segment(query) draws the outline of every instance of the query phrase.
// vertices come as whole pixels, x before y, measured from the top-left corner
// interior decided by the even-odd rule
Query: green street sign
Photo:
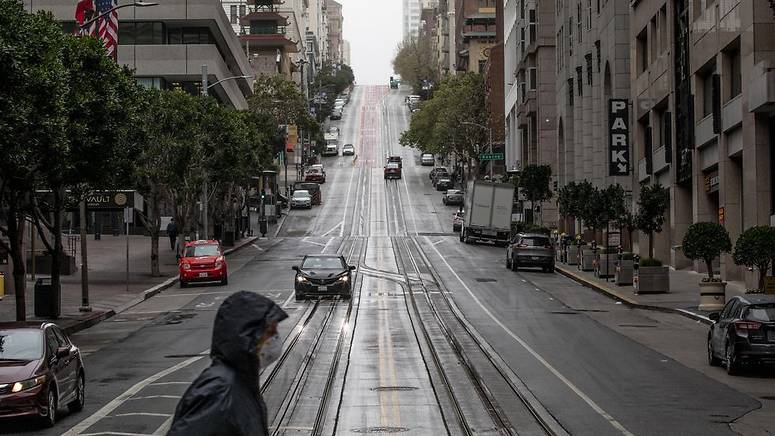
[[[479,155],[479,160],[482,161],[491,161],[504,160],[504,154],[502,153],[484,153]]]

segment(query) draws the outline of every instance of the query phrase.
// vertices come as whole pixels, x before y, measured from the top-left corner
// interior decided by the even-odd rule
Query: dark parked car
[[[294,189],[304,190],[308,191],[312,199],[311,204],[314,205],[320,205],[322,202],[322,194],[320,185],[316,183],[305,182],[299,183],[294,186]]]
[[[0,419],[12,418],[33,417],[41,419],[43,424],[50,428],[56,423],[58,410],[65,406],[73,413],[83,409],[85,401],[85,382],[84,369],[80,351],[57,325],[46,322],[42,323],[23,322],[21,323],[0,323]]]
[[[388,163],[384,169],[384,180],[393,179],[401,179],[402,175],[402,171],[400,166],[395,163]]]
[[[709,364],[713,366],[723,364],[730,375],[737,374],[742,363],[775,363],[775,295],[747,295],[732,297],[726,304],[722,311],[710,314],[709,317],[713,322],[709,330],[707,347]]]
[[[550,238],[546,235],[540,234],[516,234],[512,239],[506,250],[506,267],[516,272],[521,267],[539,267],[546,272],[554,272],[555,266],[555,255]]]
[[[446,191],[451,189],[455,186],[451,179],[447,178],[441,178],[436,181],[435,187],[437,191]]]
[[[429,176],[429,180],[433,181],[435,177],[436,174],[440,172],[446,175],[448,174],[448,172],[447,168],[443,167],[435,167],[430,171]]]
[[[352,293],[352,272],[356,266],[348,266],[343,256],[339,255],[308,255],[303,258],[301,266],[293,266],[293,270],[296,271],[294,282],[295,296],[296,300],[305,300],[310,297],[330,295],[338,295],[348,300]]]

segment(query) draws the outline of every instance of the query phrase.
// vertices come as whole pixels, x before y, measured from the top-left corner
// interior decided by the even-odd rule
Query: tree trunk
[[[714,279],[713,268],[712,263],[713,259],[705,259],[707,270],[709,280],[711,281]]]
[[[649,239],[648,245],[649,243],[649,256],[652,260],[654,257],[654,232],[649,232],[648,241]]]
[[[52,230],[54,239],[51,256],[51,278],[53,305],[53,311],[52,318],[55,319],[59,318],[61,314],[61,261],[63,252],[62,237],[62,212],[64,208],[64,189],[60,187],[53,189],[54,204],[53,205],[53,228]]]
[[[765,280],[768,268],[766,267],[764,268],[759,268],[759,272],[758,289],[760,291],[764,291],[765,285]]]
[[[26,321],[26,271],[25,258],[23,248],[23,239],[25,224],[24,216],[18,213],[12,199],[9,205],[8,221],[7,225],[9,244],[9,254],[13,262],[13,273],[16,310],[16,321]]]
[[[154,186],[151,191],[149,209],[150,214],[149,225],[149,231],[151,239],[151,274],[154,278],[160,276],[159,253],[160,219],[159,195],[158,188]]]

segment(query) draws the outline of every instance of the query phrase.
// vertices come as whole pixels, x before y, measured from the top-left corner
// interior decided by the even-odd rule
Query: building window
[[[118,37],[118,43],[121,45],[157,45],[164,44],[165,40],[164,33],[164,24],[160,22],[141,22],[143,21],[131,22],[128,21],[124,22],[119,22]]]
[[[587,78],[587,84],[588,86],[592,86],[593,82],[593,78],[592,57],[592,53],[589,53],[585,55],[586,64]]]
[[[592,26],[592,0],[587,0],[587,31],[591,30]]]
[[[581,44],[582,42],[582,23],[581,6],[581,2],[577,3],[577,17],[578,39],[578,43]]]
[[[572,46],[573,48],[573,18],[571,15],[568,19],[568,42],[569,56],[572,56],[573,51]]]
[[[597,61],[597,72],[600,73],[601,71],[601,44],[600,40],[596,40],[594,44],[596,49]]]
[[[523,0],[521,0],[519,8],[520,8],[520,18],[523,19],[525,18],[525,1]]]
[[[537,89],[537,68],[535,67],[532,67],[528,68],[528,82],[529,90],[534,91]]]
[[[568,103],[571,108],[574,104],[574,96],[573,83],[574,81],[572,77],[567,80],[568,92]]]
[[[703,117],[710,116],[713,112],[713,76],[715,72],[715,68],[711,68],[700,76],[700,78],[702,89],[702,111]]]
[[[578,93],[579,97],[583,97],[583,80],[582,78],[583,74],[582,67],[577,65],[576,70],[576,75],[578,87]]]
[[[742,90],[741,58],[740,53],[739,46],[736,45],[733,49],[725,53],[728,63],[728,77],[727,81],[729,89],[729,100],[741,94]]]
[[[596,13],[598,14],[600,13],[601,3],[600,5],[600,0],[596,0]]]
[[[242,4],[244,5],[239,5],[239,16],[240,18],[245,16],[247,14],[246,11],[246,5]]]
[[[637,72],[640,73],[644,72],[648,67],[648,49],[647,28],[645,28],[636,36],[636,46],[637,68]]]
[[[238,18],[239,18],[237,14],[238,9],[237,5],[231,5],[230,8],[230,23],[234,25],[234,24],[238,24]]]
[[[536,11],[535,9],[530,9],[528,17],[529,40],[530,44],[536,43],[537,39]]]

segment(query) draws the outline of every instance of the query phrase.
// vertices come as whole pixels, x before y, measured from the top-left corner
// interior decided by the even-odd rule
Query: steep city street
[[[209,364],[213,319],[221,301],[243,289],[270,297],[290,315],[279,327],[283,340],[283,356],[261,373],[261,390],[267,406],[272,435],[391,434],[424,435],[564,435],[703,435],[772,434],[774,377],[756,372],[734,379],[704,363],[707,326],[676,314],[630,308],[556,272],[506,269],[504,249],[486,244],[463,244],[452,228],[452,216],[458,207],[443,205],[440,193],[431,186],[419,150],[400,146],[399,135],[409,127],[406,87],[356,86],[339,122],[341,144],[354,144],[355,156],[321,157],[328,180],[322,185],[322,205],[290,210],[271,233],[229,256],[230,279],[226,287],[196,285],[183,289],[175,286],[99,324],[70,336],[84,354],[87,400],[83,412],[62,415],[53,429],[42,429],[23,422],[3,424],[0,433],[39,435],[164,435],[170,427],[175,408],[190,382]],[[295,300],[293,270],[305,254],[342,254],[354,270],[352,299]],[[384,180],[383,168],[387,156],[402,156],[402,179]]]

